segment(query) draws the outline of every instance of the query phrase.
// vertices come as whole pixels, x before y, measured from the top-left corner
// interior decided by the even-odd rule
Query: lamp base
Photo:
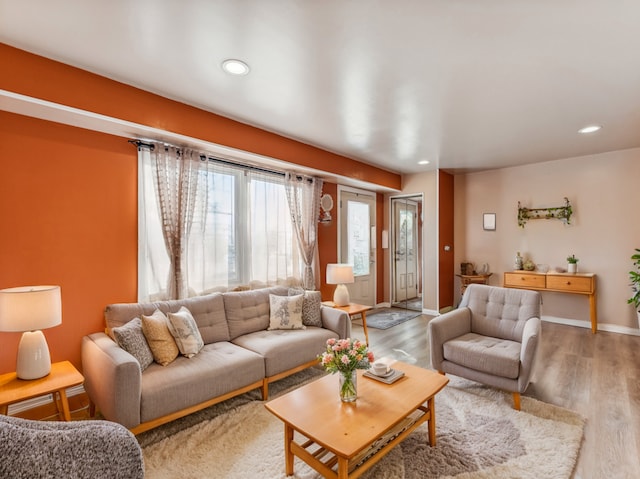
[[[28,380],[37,379],[45,376],[49,374],[51,369],[51,363],[49,349],[44,335],[41,330],[24,332],[21,338],[18,349],[16,374],[19,379]]]
[[[350,304],[349,292],[347,288],[344,284],[338,284],[336,287],[333,298],[333,301],[336,306],[346,306]]]

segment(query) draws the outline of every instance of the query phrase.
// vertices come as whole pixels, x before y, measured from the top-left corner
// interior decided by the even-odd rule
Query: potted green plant
[[[631,298],[628,299],[628,304],[633,304],[636,310],[637,315],[638,319],[638,324],[640,328],[640,249],[636,248],[636,253],[631,256],[635,270],[629,271],[629,277],[631,282],[630,285],[634,294]]]
[[[577,273],[577,264],[579,260],[579,259],[575,257],[576,256],[572,254],[572,255],[567,257],[568,267],[568,273]]]

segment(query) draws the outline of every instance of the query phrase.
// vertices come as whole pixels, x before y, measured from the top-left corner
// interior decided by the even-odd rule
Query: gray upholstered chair
[[[520,410],[520,394],[525,392],[531,379],[541,333],[540,310],[540,294],[534,291],[504,288],[471,283],[467,288],[458,308],[431,320],[429,324],[429,340],[432,367],[443,374],[448,373],[512,392],[515,409]]]
[[[8,416],[0,415],[0,478],[24,479],[93,478],[144,479],[144,465],[141,449],[134,435],[123,426],[113,422],[94,420],[66,422],[48,421],[34,421]]]

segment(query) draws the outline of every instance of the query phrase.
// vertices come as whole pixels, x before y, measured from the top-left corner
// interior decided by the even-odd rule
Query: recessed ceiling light
[[[580,130],[577,131],[582,134],[594,133],[602,128],[600,125],[591,125],[580,129]]]
[[[428,160],[422,160],[417,163],[420,165],[426,165],[430,163],[430,161]]]
[[[249,66],[244,62],[240,60],[234,59],[228,59],[222,62],[222,69],[226,72],[230,74],[242,76],[248,74],[250,70]]]

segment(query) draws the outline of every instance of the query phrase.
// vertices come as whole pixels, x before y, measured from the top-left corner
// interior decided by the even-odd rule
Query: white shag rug
[[[455,478],[459,479],[502,478],[560,479],[570,477],[576,462],[583,435],[584,419],[576,413],[522,396],[522,412],[512,410],[511,395],[450,375],[450,384],[436,396],[436,425],[437,445],[433,448],[428,445],[426,424],[422,425],[362,477],[369,479]],[[253,400],[222,412],[218,415],[151,443],[143,448],[147,479],[197,478],[244,479],[250,478],[284,479],[283,423],[266,410],[262,402]],[[294,467],[296,479],[317,479],[322,477],[296,457]]]

